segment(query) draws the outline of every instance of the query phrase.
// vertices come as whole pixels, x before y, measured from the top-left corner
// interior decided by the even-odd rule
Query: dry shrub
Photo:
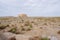
[[[29,40],[51,40],[47,37],[44,38],[36,36],[32,38],[29,38]]]

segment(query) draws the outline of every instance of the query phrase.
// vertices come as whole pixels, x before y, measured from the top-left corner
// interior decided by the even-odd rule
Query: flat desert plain
[[[29,17],[25,15],[26,16],[21,16],[21,15],[17,17],[10,16],[2,17],[0,17],[0,40],[60,40],[60,17]]]

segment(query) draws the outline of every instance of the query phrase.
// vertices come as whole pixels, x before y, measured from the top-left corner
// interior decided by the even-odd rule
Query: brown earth
[[[20,18],[20,16],[16,17],[0,17],[0,33],[1,37],[0,35],[0,40],[6,40],[4,39],[8,40],[43,40],[40,38],[46,38],[44,37],[50,38],[47,40],[60,40],[60,17],[27,17],[26,15],[22,15]],[[23,16],[23,17],[22,18],[22,16]],[[15,38],[16,39],[14,39],[14,38]]]

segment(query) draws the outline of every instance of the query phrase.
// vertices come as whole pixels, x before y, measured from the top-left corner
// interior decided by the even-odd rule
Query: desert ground
[[[0,40],[60,40],[60,17],[28,17],[27,15],[23,14],[24,15],[19,15],[16,17],[12,16],[0,17]]]

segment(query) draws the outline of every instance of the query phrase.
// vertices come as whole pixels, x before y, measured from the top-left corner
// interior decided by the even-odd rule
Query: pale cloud
[[[31,9],[34,9],[35,12],[37,12],[38,15],[38,12],[44,14],[44,13],[47,14],[48,13],[48,14],[51,14],[51,13],[54,14],[56,12],[60,10],[60,3],[59,3],[59,0],[43,0],[43,1],[41,1],[40,3],[37,2],[37,5],[35,5],[36,7],[33,8]],[[32,10],[33,11],[33,10]],[[35,10],[36,10],[36,11]],[[37,10],[38,10],[38,11]],[[40,12],[39,11],[40,11]]]
[[[0,0],[0,17],[1,15],[4,16],[3,14],[8,15],[15,15],[19,13],[25,13],[32,16],[60,16],[60,0]]]

